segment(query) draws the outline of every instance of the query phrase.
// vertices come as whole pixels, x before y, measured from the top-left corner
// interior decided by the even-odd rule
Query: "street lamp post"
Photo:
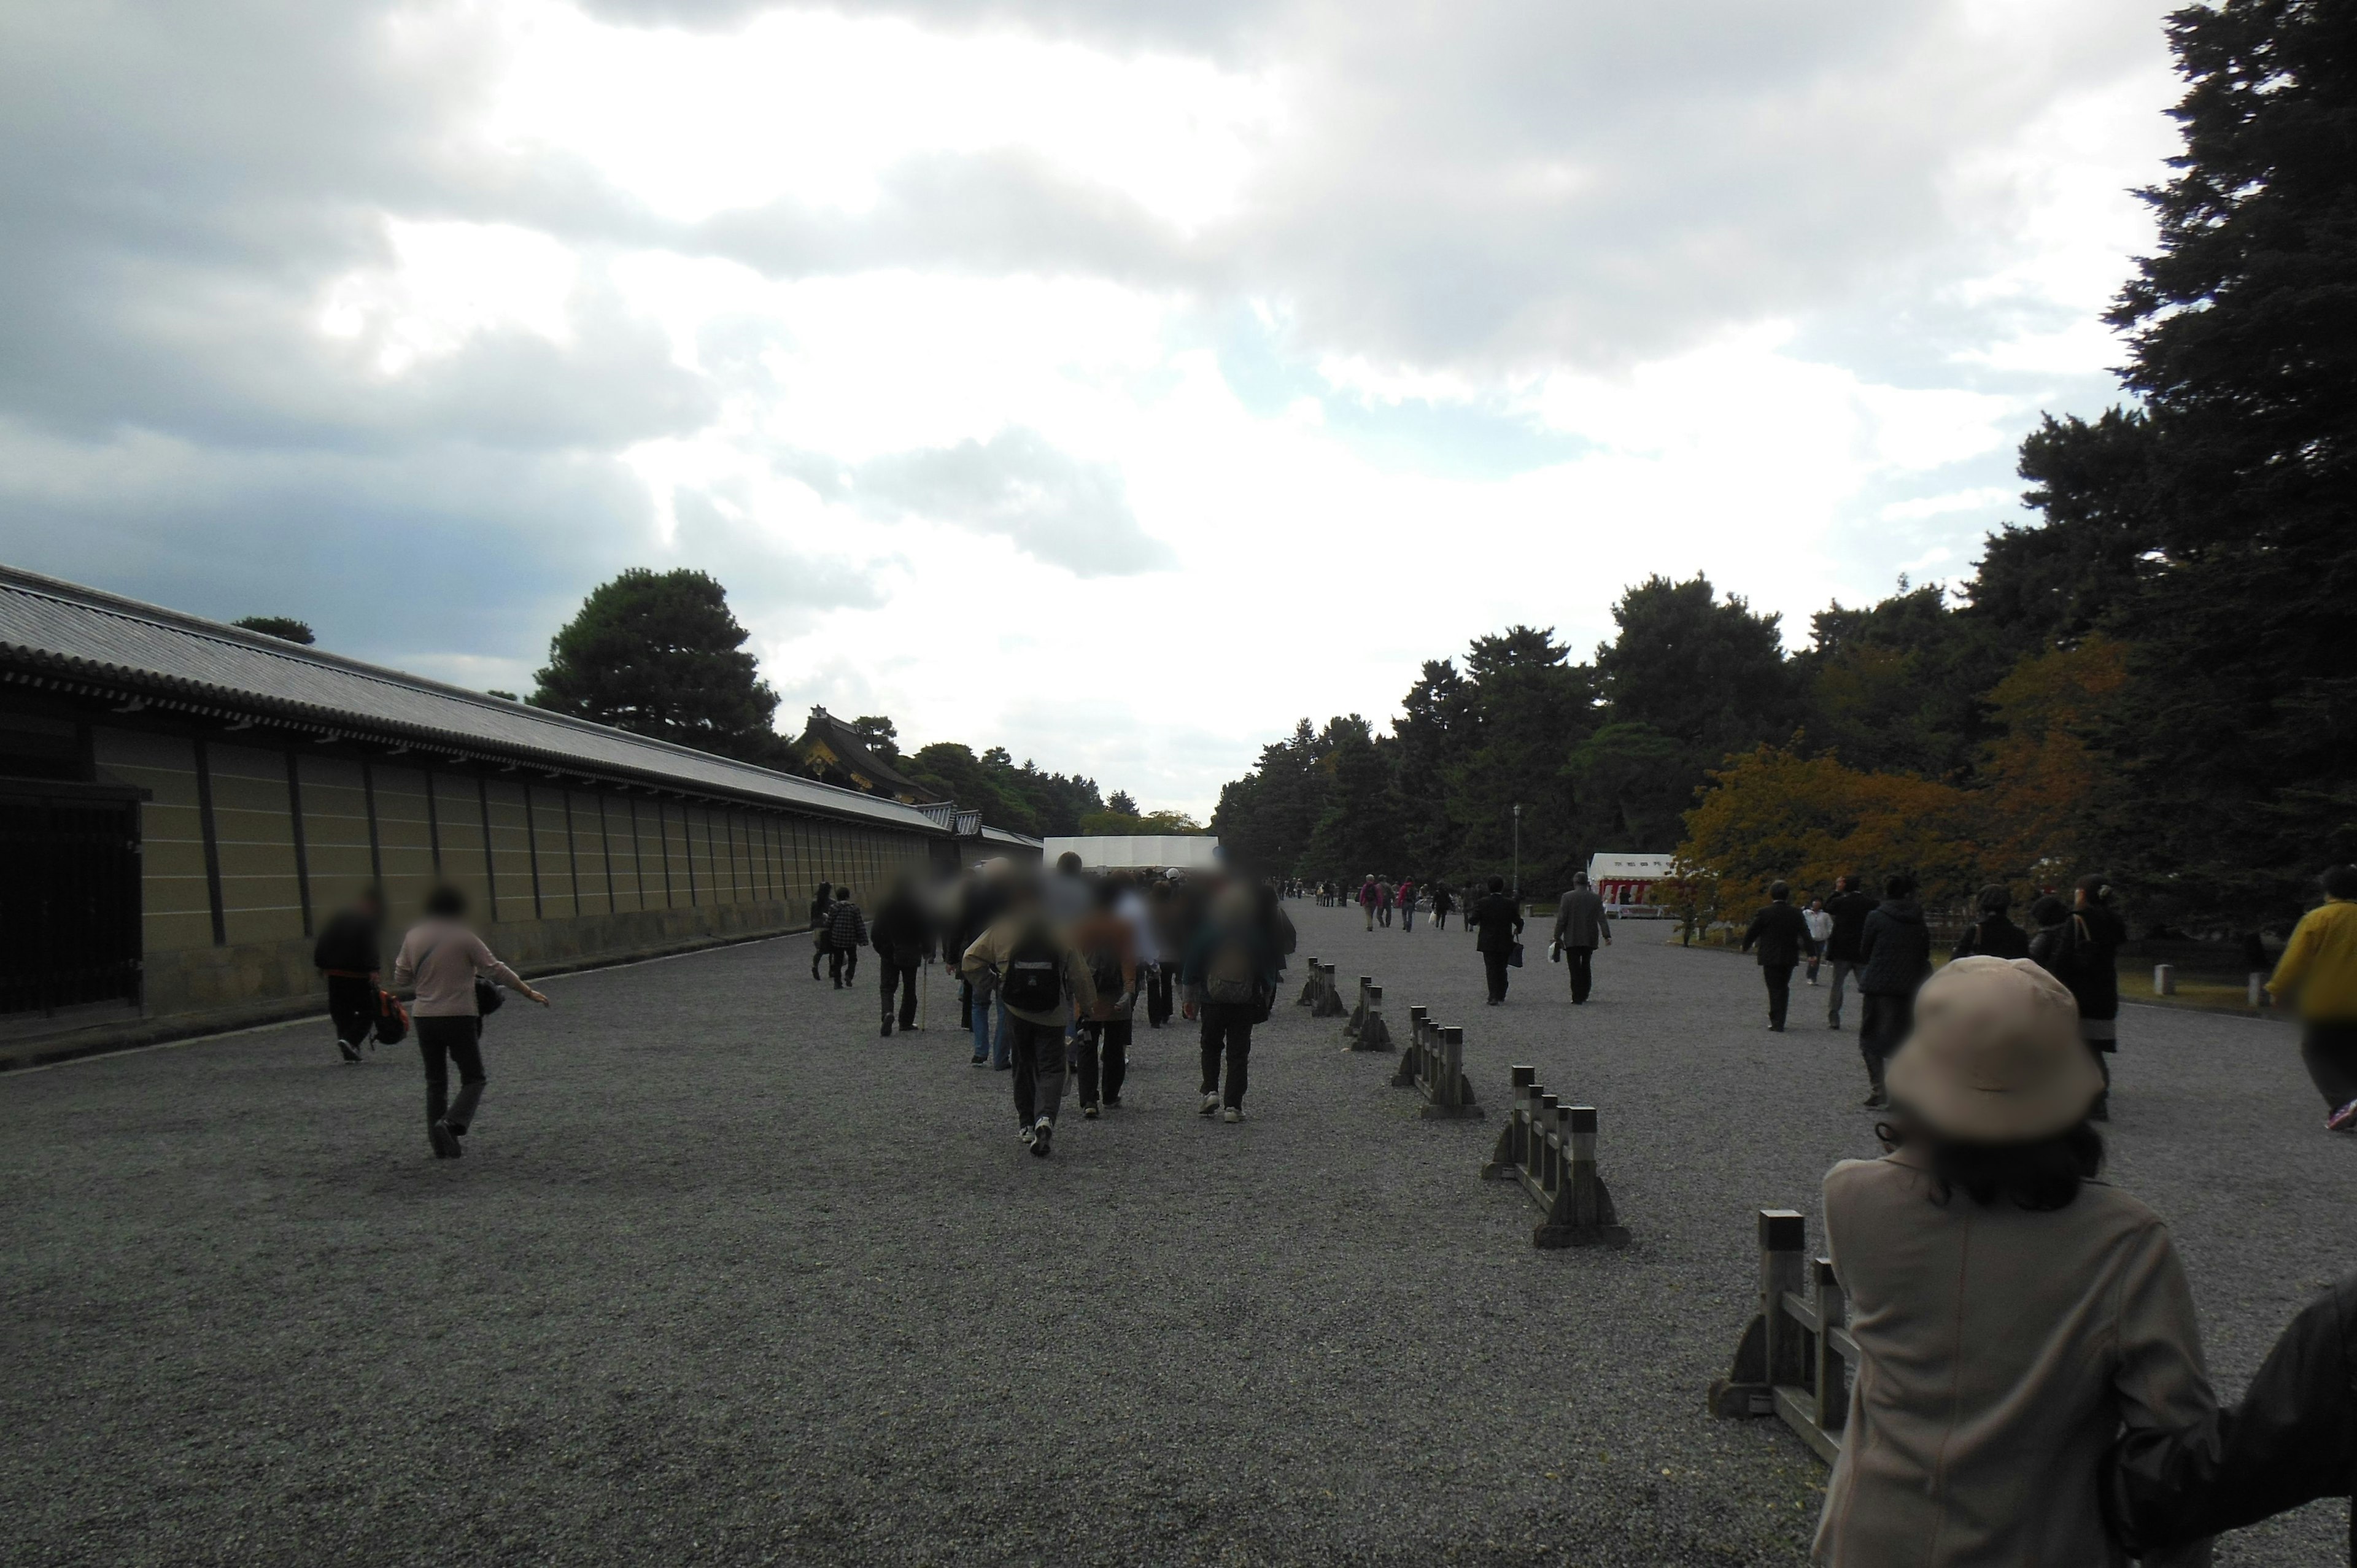
[[[1513,895],[1518,907],[1520,903],[1519,862],[1519,832],[1522,810],[1520,802],[1512,804],[1512,873]]]

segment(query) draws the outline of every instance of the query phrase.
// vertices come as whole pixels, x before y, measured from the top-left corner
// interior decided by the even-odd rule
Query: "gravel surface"
[[[316,1023],[8,1077],[0,1094],[7,1269],[0,1282],[0,1499],[14,1560],[29,1563],[1801,1563],[1824,1472],[1781,1428],[1703,1413],[1749,1306],[1755,1208],[1812,1205],[1825,1165],[1871,1148],[1852,1035],[1824,1032],[1820,992],[1798,991],[1792,1034],[1767,1034],[1756,969],[1632,924],[1598,962],[1598,997],[1573,1010],[1559,972],[1534,961],[1502,1009],[1481,1006],[1480,965],[1461,933],[1362,931],[1357,913],[1294,904],[1304,951],[1380,979],[1397,1027],[1413,1002],[1462,1025],[1490,1120],[1425,1123],[1381,1057],[1340,1052],[1338,1027],[1286,1003],[1256,1040],[1249,1120],[1233,1128],[1197,1118],[1192,1032],[1140,1030],[1129,1107],[1092,1124],[1068,1112],[1051,1162],[1016,1143],[1006,1075],[969,1068],[950,988],[934,976],[928,1033],[877,1039],[872,991],[812,986],[797,939],[551,981],[554,1012],[512,1004],[490,1024],[490,1096],[462,1162],[426,1158],[414,1050],[346,1069]],[[2136,1007],[2123,1019],[2114,1172],[2170,1219],[2191,1268],[2215,1369],[2231,1393],[2305,1296],[2345,1261],[2357,1141],[2328,1139],[2283,1024]],[[1537,1252],[1519,1189],[1476,1180],[1512,1061],[1602,1109],[1602,1166],[1635,1242],[1620,1252]],[[2333,1561],[2339,1510],[2328,1505],[2232,1539],[2220,1562],[2305,1568]]]

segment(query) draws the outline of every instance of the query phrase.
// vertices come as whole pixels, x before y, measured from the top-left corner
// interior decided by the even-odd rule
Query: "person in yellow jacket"
[[[2328,869],[2321,879],[2327,902],[2305,915],[2295,929],[2266,987],[2278,1002],[2296,990],[2303,1025],[2302,1057],[2311,1079],[2327,1102],[2327,1130],[2357,1133],[2357,866],[2343,865]]]

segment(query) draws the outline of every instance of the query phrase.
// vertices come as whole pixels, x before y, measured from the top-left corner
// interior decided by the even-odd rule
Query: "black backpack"
[[[1000,993],[1007,1008],[1030,1013],[1050,1013],[1061,1005],[1063,953],[1060,943],[1043,927],[1032,926],[1020,934],[1001,967]]]

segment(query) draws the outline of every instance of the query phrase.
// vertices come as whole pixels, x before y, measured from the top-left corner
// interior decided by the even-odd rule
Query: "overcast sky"
[[[624,565],[696,565],[726,583],[795,730],[808,704],[896,717],[905,744],[964,739],[1197,812],[1298,715],[1390,714],[1423,661],[1515,620],[1593,646],[1626,584],[1697,571],[1783,617],[1796,647],[1814,608],[1967,569],[1984,532],[2018,513],[2012,449],[2040,412],[2105,407],[2121,352],[2097,317],[2150,229],[2128,188],[2158,178],[2174,145],[2162,4],[2096,0],[901,0],[845,9],[720,0],[425,4],[15,1],[0,16],[0,559],[200,613],[298,615],[333,649],[473,686],[523,689],[582,593]]]

